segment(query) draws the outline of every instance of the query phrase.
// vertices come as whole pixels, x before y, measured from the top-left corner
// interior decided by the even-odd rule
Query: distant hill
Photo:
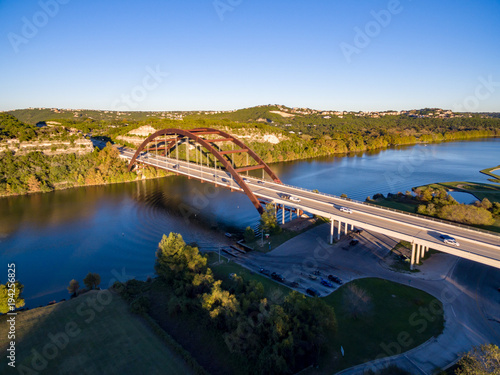
[[[20,121],[34,125],[40,121],[63,120],[83,121],[87,119],[91,119],[97,121],[113,122],[132,121],[143,121],[149,118],[161,118],[182,119],[183,116],[193,112],[179,112],[157,111],[145,111],[141,112],[131,111],[125,112],[119,111],[97,110],[75,109],[40,108],[31,108],[27,109],[20,109],[6,112],[21,120]]]

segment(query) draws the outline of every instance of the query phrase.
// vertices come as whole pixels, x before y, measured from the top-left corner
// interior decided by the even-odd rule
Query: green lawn
[[[443,313],[433,315],[434,321],[426,321],[418,311],[422,308],[436,305],[442,308],[441,303],[427,293],[412,287],[376,278],[358,279],[343,286],[322,300],[334,307],[338,323],[338,331],[336,335],[328,338],[330,350],[322,356],[320,368],[308,371],[309,374],[330,373],[374,359],[380,356],[387,356],[392,355],[391,350],[395,351],[399,350],[406,351],[419,345],[442,332],[444,321]],[[253,279],[263,283],[267,295],[271,298],[277,294],[284,297],[289,293],[290,289],[259,274],[253,273],[241,266],[233,262],[210,266],[217,277],[229,283],[229,273],[235,273],[247,280]],[[348,293],[347,285],[352,283],[367,291],[371,298],[372,304],[372,309],[370,313],[357,319],[353,319],[343,300],[344,293]],[[345,349],[345,357],[341,358],[340,345]],[[389,350],[384,350],[386,344]]]
[[[344,295],[349,292],[346,284],[334,293],[323,299],[335,308],[339,328],[335,337],[330,338],[332,351],[329,355],[324,356],[321,367],[328,368],[335,365],[335,370],[346,368],[380,357],[389,356],[403,352],[422,344],[430,338],[438,335],[442,332],[444,324],[444,318],[442,313],[428,313],[431,319],[427,319],[418,310],[422,308],[436,312],[442,308],[442,304],[429,294],[411,287],[376,278],[357,279],[351,283],[366,291],[371,298],[372,310],[357,319],[353,318],[344,300]],[[345,356],[340,355],[340,345],[344,348]]]
[[[36,372],[25,371],[24,373],[63,374],[126,374],[187,374],[192,373],[189,367],[160,340],[139,317],[130,313],[127,303],[115,294],[101,294],[97,300],[98,291],[93,291],[68,301],[19,313],[16,318],[16,373],[25,366],[33,371],[32,362],[35,358],[34,350],[44,356],[47,365]],[[1,351],[5,354],[7,347],[6,340],[8,327],[6,322],[7,316],[0,316]],[[6,357],[2,355],[0,373],[15,373],[2,370],[7,367]],[[53,345],[48,335],[59,337],[60,349]],[[89,307],[86,301],[92,297],[96,302],[95,307]]]

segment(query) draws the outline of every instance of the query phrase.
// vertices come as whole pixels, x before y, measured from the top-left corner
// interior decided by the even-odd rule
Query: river
[[[229,243],[223,232],[242,232],[247,225],[255,226],[259,218],[256,210],[245,195],[182,177],[173,176],[160,179],[113,185],[70,189],[49,193],[0,199],[0,283],[5,283],[8,263],[16,263],[16,276],[25,286],[23,294],[29,307],[33,307],[69,297],[66,288],[72,278],[78,280],[83,288],[83,279],[88,272],[100,273],[102,287],[107,287],[112,281],[133,278],[143,279],[154,274],[155,251],[162,235],[172,232],[181,233],[187,243],[194,242],[207,251]],[[500,139],[481,140],[400,147],[380,151],[272,164],[272,168],[284,183],[338,195],[345,193],[351,198],[362,200],[377,193],[403,192],[417,186],[435,182],[458,181],[487,182],[487,177],[478,170],[498,165],[500,158]]]

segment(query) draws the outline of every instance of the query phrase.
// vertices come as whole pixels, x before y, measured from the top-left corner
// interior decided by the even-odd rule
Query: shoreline
[[[391,145],[386,147],[374,149],[367,149],[363,150],[338,153],[331,153],[301,158],[293,158],[281,161],[266,163],[271,166],[275,164],[297,161],[308,160],[316,158],[333,157],[347,157],[368,152],[380,152],[385,150],[396,149],[399,147],[413,147],[418,145],[437,144],[456,142],[473,142],[482,139],[488,140],[493,139],[500,138],[500,136],[482,137],[440,141],[432,142],[419,142],[408,144]],[[167,172],[166,176],[149,177],[143,178],[138,178],[128,181],[106,183],[94,185],[77,185],[45,191],[30,192],[22,194],[0,194],[0,199],[4,198],[13,197],[25,196],[42,193],[47,193],[65,190],[73,188],[77,188],[91,186],[103,186],[122,183],[128,183],[143,180],[148,180],[171,176],[175,173]],[[500,170],[500,166],[494,168],[491,170]],[[118,147],[123,145],[116,144],[113,146]],[[490,168],[480,171],[482,173],[488,170]],[[496,175],[485,173],[489,175],[496,176]],[[500,178],[500,176],[496,177]]]

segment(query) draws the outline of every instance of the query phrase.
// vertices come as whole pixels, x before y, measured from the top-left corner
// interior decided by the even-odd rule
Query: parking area
[[[397,241],[389,237],[363,230],[359,233],[350,233],[346,236],[342,236],[340,240],[332,245],[327,242],[329,231],[329,223],[314,228],[293,238],[269,253],[250,252],[233,260],[254,272],[259,272],[264,275],[303,293],[313,295],[308,289],[312,289],[322,296],[328,295],[344,283],[363,276],[372,267],[385,257],[395,245]]]

